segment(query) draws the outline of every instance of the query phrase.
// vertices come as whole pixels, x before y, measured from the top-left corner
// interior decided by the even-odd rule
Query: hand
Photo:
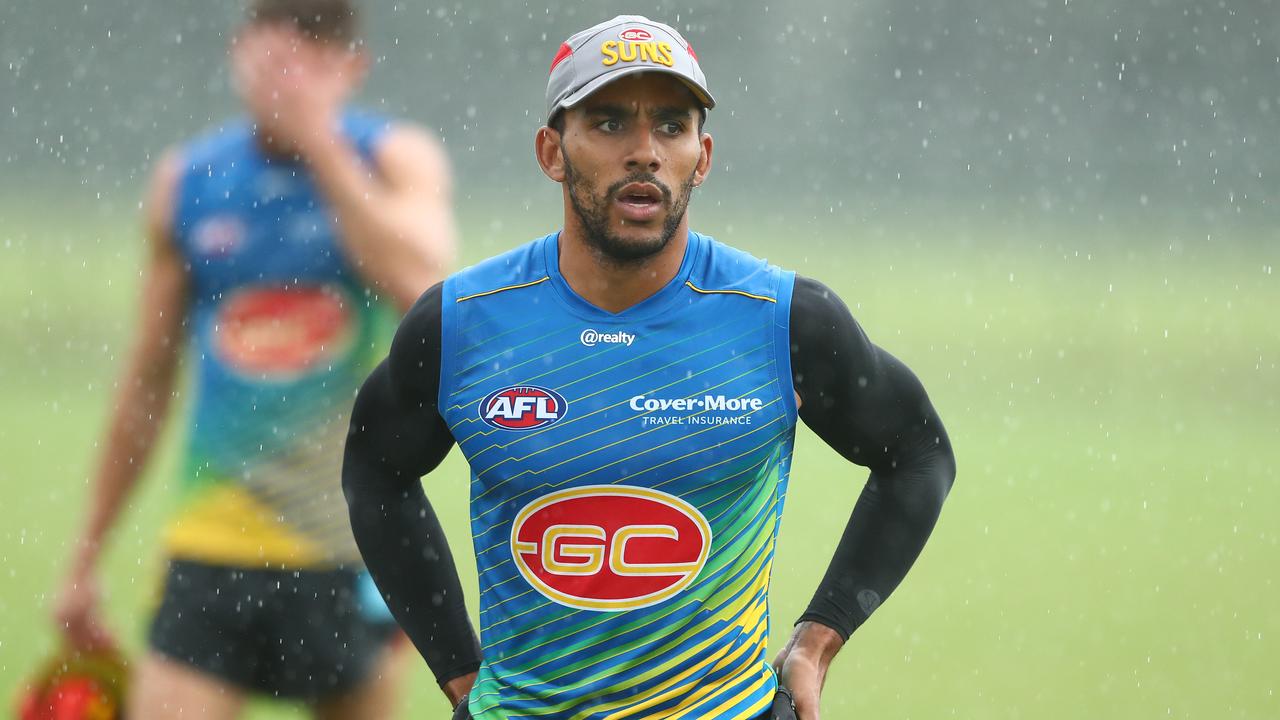
[[[834,630],[813,622],[803,622],[797,625],[790,640],[774,660],[774,669],[780,684],[792,693],[798,720],[820,720],[820,697],[829,663],[843,644],[843,640]]]
[[[103,623],[100,616],[99,587],[95,571],[90,570],[73,572],[64,585],[55,604],[54,614],[55,620],[67,643],[74,649],[86,651],[116,648],[115,639]]]
[[[478,673],[473,672],[448,680],[441,688],[448,699],[451,706],[457,708],[467,697],[476,680]],[[469,713],[461,716],[455,715],[455,717],[469,717]]]
[[[361,69],[357,54],[348,49],[309,39],[293,29],[277,26],[247,28],[237,38],[232,50],[232,69],[236,88],[263,136],[271,143],[286,151],[304,153],[333,141],[343,103],[358,82]]]

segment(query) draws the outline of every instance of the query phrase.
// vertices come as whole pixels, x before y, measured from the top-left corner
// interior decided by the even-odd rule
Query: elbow
[[[957,474],[957,467],[955,455],[949,444],[944,447],[944,452],[940,461],[939,478],[942,489],[943,500],[950,491],[954,485]]]
[[[938,451],[933,459],[931,471],[933,495],[932,502],[936,509],[935,512],[940,512],[943,504],[953,488],[957,474],[957,468],[955,455],[946,437],[938,439]]]
[[[364,495],[362,484],[360,480],[360,473],[356,471],[361,465],[358,446],[349,439],[344,454],[340,480],[341,488],[349,510],[352,514],[356,513],[358,507]]]
[[[892,494],[904,515],[916,522],[931,525],[936,521],[954,484],[957,472],[955,456],[945,438],[941,438],[928,452],[920,452],[910,461],[899,466],[895,474],[899,481],[890,484]]]

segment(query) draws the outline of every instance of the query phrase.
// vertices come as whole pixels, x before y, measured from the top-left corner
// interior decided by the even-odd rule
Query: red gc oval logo
[[[487,424],[498,429],[522,431],[546,427],[563,419],[567,410],[567,403],[559,393],[549,389],[533,386],[512,386],[491,393],[482,400],[479,406],[480,417]]]
[[[315,371],[347,352],[355,338],[355,317],[341,290],[329,286],[283,288],[254,286],[238,291],[219,306],[215,347],[229,369],[259,381],[289,381]]]
[[[629,41],[646,42],[652,40],[653,36],[649,31],[641,28],[631,28],[621,32],[619,36],[622,40]]]
[[[553,601],[573,608],[598,611],[620,611],[652,606],[677,594],[694,581],[705,564],[713,538],[709,523],[694,506],[673,495],[647,488],[605,485],[581,487],[555,492],[530,502],[516,515],[511,534],[512,555],[521,574],[534,588]]]

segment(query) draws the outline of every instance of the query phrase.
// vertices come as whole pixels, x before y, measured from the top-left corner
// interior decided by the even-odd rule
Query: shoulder
[[[436,135],[415,123],[361,110],[352,110],[343,115],[344,131],[361,152],[380,166],[411,167],[444,173],[448,172],[448,160],[442,144]]]
[[[789,297],[794,274],[740,249],[722,243],[709,236],[691,232],[691,241],[700,243],[702,248],[695,266],[691,271],[689,280],[697,291],[734,292],[779,301]]]
[[[532,241],[457,272],[445,281],[445,297],[455,302],[479,298],[507,290],[538,284],[549,280],[545,256],[545,244],[553,238],[553,234]]]
[[[409,386],[432,380],[433,374],[420,372],[424,369],[438,366],[442,320],[441,315],[442,283],[437,283],[423,293],[403,317],[393,339],[388,358],[388,367],[393,381],[400,385]]]
[[[251,130],[246,120],[236,119],[205,130],[173,149],[171,153],[180,158],[180,167],[183,172],[194,170],[209,169],[226,162],[234,161],[234,156],[252,140]]]
[[[796,275],[793,294],[793,307],[800,308],[822,314],[829,314],[835,312],[849,312],[847,307],[841,298],[830,288],[820,281],[806,276]]]
[[[403,316],[392,347],[406,342],[417,344],[419,338],[430,336],[438,336],[441,324],[441,309],[442,283],[437,283],[425,291]]]
[[[179,188],[185,167],[184,155],[180,147],[170,147],[162,153],[152,170],[142,205],[144,221],[148,236],[151,242],[167,246],[173,242],[172,235],[176,210],[176,204]]]
[[[792,297],[791,312],[793,327],[797,332],[803,332],[807,327],[811,332],[820,334],[842,327],[856,328],[861,331],[849,308],[839,295],[825,284],[818,280],[806,276],[796,275]]]

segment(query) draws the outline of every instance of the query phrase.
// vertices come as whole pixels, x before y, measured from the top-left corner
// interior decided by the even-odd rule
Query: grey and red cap
[[[573,107],[588,96],[610,82],[638,72],[658,72],[670,74],[684,82],[705,108],[712,108],[716,103],[708,90],[706,80],[692,47],[674,28],[638,15],[621,15],[575,34],[562,44],[552,63],[546,93],[548,122],[561,110]]]

